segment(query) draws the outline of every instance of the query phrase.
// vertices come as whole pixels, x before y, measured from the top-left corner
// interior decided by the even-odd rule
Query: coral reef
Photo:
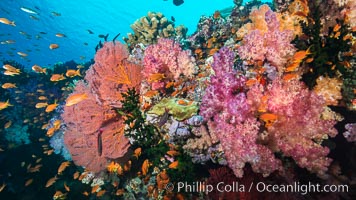
[[[124,37],[124,41],[128,44],[129,49],[133,49],[136,45],[141,44],[146,46],[152,44],[156,42],[158,38],[176,38],[178,41],[185,38],[187,32],[187,28],[182,25],[175,27],[173,22],[166,18],[162,13],[157,12],[148,12],[147,16],[144,16],[134,22],[135,23],[131,25],[131,29],[135,32],[133,34],[129,32],[127,38]]]

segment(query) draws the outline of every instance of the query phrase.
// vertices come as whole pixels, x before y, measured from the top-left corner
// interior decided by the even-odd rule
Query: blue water
[[[59,62],[63,62],[74,59],[77,62],[82,62],[90,60],[95,54],[95,47],[98,43],[100,39],[97,35],[109,33],[109,39],[121,32],[120,39],[131,31],[130,26],[136,19],[146,15],[148,11],[162,12],[168,18],[174,16],[177,25],[183,24],[189,28],[189,33],[194,33],[196,25],[201,15],[210,15],[216,10],[233,6],[233,1],[225,0],[187,0],[180,6],[174,6],[171,0],[166,1],[160,0],[149,1],[145,0],[128,0],[124,1],[110,0],[103,1],[93,0],[78,0],[74,1],[54,0],[28,0],[24,1],[16,0],[1,1],[0,16],[16,22],[16,27],[2,24],[0,24],[0,41],[11,40],[15,40],[16,44],[2,44],[0,47],[0,60],[9,59],[14,60],[24,65],[28,68],[35,64],[43,66],[47,66]],[[31,19],[30,14],[19,9],[24,6],[38,12],[38,15],[31,15],[39,19]],[[54,50],[49,49],[50,43],[57,43],[60,47]],[[24,59],[16,53],[19,51],[28,54]],[[68,37],[59,38],[54,35],[57,33],[63,33]],[[60,13],[61,16],[54,16],[52,12]],[[94,34],[89,34],[88,29],[94,32]],[[20,31],[27,33],[22,35]],[[40,32],[47,33],[42,35]]]

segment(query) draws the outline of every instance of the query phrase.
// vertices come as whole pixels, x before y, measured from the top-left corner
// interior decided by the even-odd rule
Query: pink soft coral
[[[288,30],[280,31],[279,26],[279,22],[276,15],[273,11],[269,9],[265,14],[265,19],[268,27],[268,31],[264,33],[259,30],[255,30],[245,36],[242,42],[242,46],[238,48],[239,55],[242,59],[254,61],[264,61],[265,59],[278,69],[279,72],[283,72],[283,68],[287,62],[290,57],[295,53],[296,49],[291,43],[294,37],[293,32]]]
[[[151,74],[161,73],[167,76],[173,76],[171,77],[177,80],[181,74],[189,78],[193,77],[194,73],[196,72],[195,59],[191,55],[190,51],[186,50],[183,51],[178,42],[171,39],[160,38],[156,44],[151,45],[146,48],[144,56],[144,61],[143,59],[144,65],[143,74],[144,78],[148,78]]]

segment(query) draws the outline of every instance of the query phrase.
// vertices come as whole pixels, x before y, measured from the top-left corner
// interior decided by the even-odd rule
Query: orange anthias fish
[[[146,159],[143,163],[141,168],[142,172],[142,174],[145,176],[148,172],[148,168],[149,170],[150,163],[148,159]]]
[[[155,73],[157,74],[152,74],[148,77],[148,81],[149,83],[156,82],[157,82],[165,78],[165,74],[159,73]]]
[[[62,173],[70,164],[70,162],[68,161],[64,161],[66,162],[62,162],[58,169],[58,174],[62,174]]]
[[[312,47],[310,47],[306,50],[304,50],[296,52],[293,57],[293,62],[295,62],[300,63],[307,55],[311,54],[310,49]]]
[[[0,18],[0,23],[2,23],[7,25],[16,26],[15,22],[13,21],[11,21],[6,18]]]
[[[42,73],[47,74],[47,69],[45,68],[43,68],[37,65],[33,65],[32,68],[32,70],[36,72],[37,73]]]
[[[71,106],[76,104],[88,98],[88,95],[85,93],[78,93],[80,94],[75,94],[68,97],[66,101],[66,106]]]
[[[50,81],[57,82],[58,81],[65,80],[66,79],[63,74],[53,74],[50,79]]]
[[[38,103],[34,106],[37,108],[41,108],[49,106],[48,105],[48,103],[44,103],[46,102],[42,103]]]
[[[16,53],[22,57],[27,57],[29,55],[23,52],[19,52],[21,51],[18,52]]]
[[[52,104],[49,104],[46,108],[45,112],[51,112],[55,110],[58,105],[57,102],[57,100],[54,100],[56,101]]]
[[[45,186],[46,188],[51,186],[55,183],[58,178],[57,179],[57,175],[53,177],[48,180]]]
[[[41,100],[47,100],[49,99],[45,96],[39,96],[38,99]]]
[[[15,75],[19,75],[20,73],[6,70],[6,71],[3,72],[4,75],[14,76]]]
[[[138,160],[138,158],[141,154],[142,149],[139,147],[140,148],[136,148],[134,151],[134,152],[133,156],[137,158]]]
[[[4,89],[16,88],[16,84],[10,83],[4,83],[2,86],[3,90]]]
[[[10,126],[11,128],[12,122],[11,120],[7,122],[4,126],[5,129],[9,128]]]
[[[59,37],[65,37],[67,36],[61,33],[58,33],[54,36]]]
[[[179,164],[178,160],[173,162],[168,166],[168,167],[172,169],[176,169],[177,168]]]
[[[8,64],[4,64],[6,65],[3,65],[3,69],[8,70],[6,71],[16,72],[20,73],[20,69],[18,69]]]
[[[55,49],[59,48],[59,45],[57,44],[53,44],[55,43],[51,44],[50,43],[49,48],[52,49],[50,50]]]
[[[263,113],[260,117],[260,119],[266,123],[266,127],[268,127],[272,125],[277,119],[278,118],[277,115],[270,113]]]
[[[289,73],[285,75],[284,74],[283,79],[285,81],[287,81],[298,78],[298,75],[295,73]]]
[[[287,67],[285,70],[285,72],[289,72],[296,71],[298,68],[300,63],[299,62],[295,62],[293,63],[288,66]]]
[[[59,129],[61,124],[61,120],[56,120],[55,122],[54,120],[53,127],[56,131],[57,130]]]
[[[80,71],[80,69],[76,70],[70,69],[68,69],[65,75],[70,78],[77,76],[81,76]]]
[[[14,106],[10,104],[8,99],[6,102],[0,102],[0,110],[6,109],[8,106]]]

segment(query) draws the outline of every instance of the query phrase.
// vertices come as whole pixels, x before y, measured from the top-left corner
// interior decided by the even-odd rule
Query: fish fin
[[[9,103],[9,98],[6,102],[7,105],[9,106],[13,106],[13,105]]]
[[[104,41],[107,41],[107,39],[109,35],[108,33],[105,37],[104,35]]]
[[[81,77],[83,76],[80,74],[80,69],[78,69],[77,71],[76,69],[76,74]]]

